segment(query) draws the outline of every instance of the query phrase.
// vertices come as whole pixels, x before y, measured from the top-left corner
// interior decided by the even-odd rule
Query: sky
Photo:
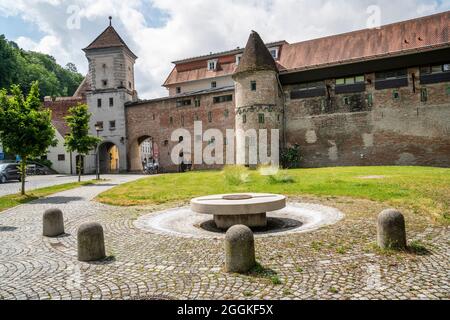
[[[148,99],[167,95],[167,90],[161,86],[173,67],[172,61],[190,57],[228,50],[238,47],[244,47],[251,30],[257,30],[265,42],[284,40],[292,43],[311,39],[409,19],[450,10],[450,0],[244,0],[76,0],[0,0],[0,33],[19,44],[23,49],[38,51],[54,56],[59,64],[65,65],[69,62],[74,62],[81,73],[87,74],[87,61],[82,50],[98,36],[109,24],[108,16],[113,16],[113,25],[131,49],[139,58],[135,64],[136,85],[140,98]]]

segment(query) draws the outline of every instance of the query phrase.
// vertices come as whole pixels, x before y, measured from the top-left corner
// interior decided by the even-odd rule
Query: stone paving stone
[[[282,283],[275,286],[268,277],[228,274],[223,271],[224,262],[222,241],[178,238],[147,233],[135,228],[133,222],[139,215],[148,213],[146,209],[120,208],[109,206],[90,201],[98,194],[110,188],[112,184],[138,178],[117,176],[117,180],[108,181],[107,185],[89,186],[63,192],[47,199],[43,199],[0,213],[0,225],[18,228],[0,232],[0,299],[343,299],[450,299],[450,227],[431,225],[427,219],[405,211],[409,239],[420,239],[431,252],[425,256],[410,253],[382,254],[373,247],[376,237],[376,218],[378,213],[385,208],[382,204],[353,199],[351,205],[339,204],[334,200],[303,198],[298,200],[334,206],[346,214],[345,218],[337,224],[309,233],[255,239],[257,260],[266,268],[274,271]],[[77,262],[76,231],[81,224],[90,221],[100,222],[104,228],[107,255],[112,255],[113,259],[92,263]],[[41,212],[55,206],[54,197],[64,197],[70,201],[56,204],[64,213],[67,235],[54,239],[42,238]],[[345,254],[336,252],[336,247],[346,247]],[[244,296],[248,290],[253,296]]]

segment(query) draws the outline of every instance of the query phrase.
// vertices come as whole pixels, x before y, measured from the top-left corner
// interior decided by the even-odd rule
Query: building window
[[[194,106],[196,107],[200,107],[201,104],[200,99],[201,98],[195,98],[194,101]]]
[[[427,88],[421,88],[421,102],[426,102],[428,99],[428,93]]]
[[[211,124],[212,120],[212,112],[210,112],[212,111],[208,112],[208,122],[210,122]]]
[[[368,94],[367,99],[368,107],[372,107],[373,105],[373,96],[370,92],[370,94]]]
[[[132,89],[132,85],[131,82],[128,82],[129,89]]]
[[[108,82],[108,80],[102,80],[102,84],[105,88],[107,86]]]
[[[171,126],[173,123],[173,117],[169,117],[169,122]]]
[[[385,72],[376,73],[375,89],[378,90],[393,88],[397,88],[404,87],[408,86],[408,74],[407,69],[396,69],[398,70],[393,70]]]
[[[213,97],[213,102],[214,104],[221,103],[225,102],[232,101],[232,95],[227,95],[223,96]]]
[[[265,119],[264,114],[258,114],[258,121],[260,124],[264,124],[265,123]]]
[[[345,85],[351,85],[365,82],[365,78],[364,75],[360,75],[356,76],[343,78],[340,78],[336,79],[336,86]]]
[[[97,99],[97,107],[100,108],[102,107],[102,99]]]
[[[65,154],[58,154],[58,161],[65,161]]]
[[[212,60],[209,60],[208,63],[208,70],[213,71],[215,71],[217,68],[217,64],[218,60],[216,59]]]
[[[176,107],[190,106],[191,104],[191,99],[185,99],[181,100],[177,100],[176,105],[178,106]]]
[[[244,125],[247,121],[247,119],[246,114],[243,114],[242,118]]]
[[[164,146],[168,146],[168,140],[164,140]]]
[[[224,117],[227,118],[228,118],[229,114],[229,112],[227,108],[224,112]]]
[[[103,129],[103,121],[98,121],[95,125],[95,127],[99,128],[101,132]]]
[[[275,60],[278,59],[278,55],[279,49],[277,48],[270,48],[269,51],[272,56]]]
[[[325,85],[325,81],[318,81],[316,82],[312,82],[302,83],[295,86],[292,89],[290,96],[291,99],[299,99],[324,96],[326,95]]]
[[[176,94],[180,94],[181,92],[181,87],[176,87]]]
[[[350,101],[349,97],[344,97],[343,100],[343,104],[348,106],[349,104],[350,106]]]
[[[114,98],[110,97],[112,98],[109,98],[109,106],[112,107],[114,106]]]
[[[155,120],[156,118],[155,114],[152,114],[152,120]]]
[[[211,84],[211,88],[216,88],[217,86],[217,82],[216,81],[212,81]]]
[[[393,90],[393,99],[395,100],[399,100],[400,98],[400,94],[398,90]]]
[[[109,129],[111,130],[115,130],[116,128],[116,122],[114,119],[113,121],[109,121]]]
[[[238,54],[237,56],[236,54],[236,65],[239,65],[241,61],[242,57],[242,54]]]
[[[251,91],[256,91],[256,81],[251,81]]]
[[[450,64],[446,63],[447,64],[444,64],[424,66],[420,68],[420,83],[423,84],[432,84],[436,83],[449,82],[450,80]]]

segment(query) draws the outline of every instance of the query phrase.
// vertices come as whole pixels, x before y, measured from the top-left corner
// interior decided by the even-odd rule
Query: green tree
[[[70,133],[65,138],[65,146],[68,152],[75,152],[82,156],[86,156],[90,151],[94,149],[101,140],[94,136],[89,135],[89,123],[91,115],[88,111],[88,106],[85,104],[79,104],[71,108],[68,110],[69,115],[65,117],[65,119],[70,129]],[[81,182],[81,161],[77,162],[78,181]]]
[[[51,111],[47,109],[43,108],[39,96],[39,84],[36,80],[32,85],[28,95],[26,99],[18,85],[13,85],[10,92],[12,96],[7,96],[7,90],[0,90],[0,139],[6,152],[17,155],[21,158],[20,168],[21,174],[21,194],[25,196],[26,167],[29,159],[42,156],[46,154],[50,146],[56,146],[55,131],[51,122]]]

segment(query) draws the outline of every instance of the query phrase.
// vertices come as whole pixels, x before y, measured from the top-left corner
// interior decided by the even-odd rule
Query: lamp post
[[[96,153],[96,179],[99,180],[100,180],[100,164],[99,153],[99,149],[100,143],[97,144]],[[99,138],[99,134],[102,130],[103,132],[103,127],[98,123],[96,123],[95,128],[97,134],[97,138]]]

